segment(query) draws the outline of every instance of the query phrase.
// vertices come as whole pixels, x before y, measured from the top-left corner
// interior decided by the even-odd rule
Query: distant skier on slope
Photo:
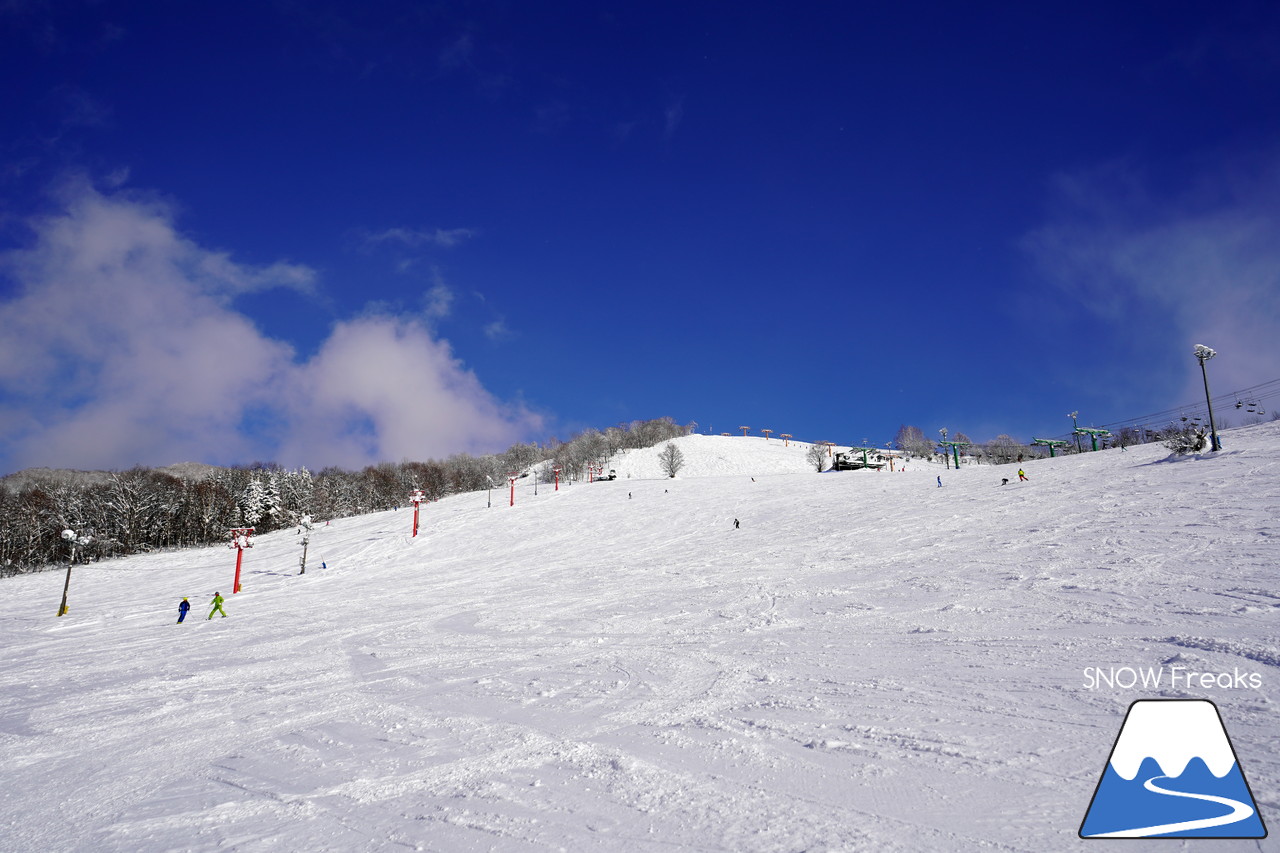
[[[938,475],[937,480],[937,486],[942,488],[942,484],[940,475]]]
[[[1020,482],[1023,481],[1029,481],[1024,472],[1021,468],[1017,471],[1019,478]]]
[[[734,523],[734,528],[739,530],[740,526],[739,520],[735,518]]]
[[[184,620],[190,608],[190,604],[187,597],[183,597],[178,607],[178,616],[177,623],[181,624]]]
[[[212,602],[213,607],[207,619],[212,619],[215,612],[220,613],[223,618],[226,618],[226,614],[222,606],[224,600],[219,592],[215,592]]]

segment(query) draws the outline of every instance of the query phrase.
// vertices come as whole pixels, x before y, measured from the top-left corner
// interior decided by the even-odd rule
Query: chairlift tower
[[[1051,459],[1055,457],[1055,448],[1069,446],[1070,442],[1062,440],[1045,439],[1033,438],[1032,444],[1036,445],[1047,446],[1049,449]]]
[[[1081,435],[1089,435],[1092,442],[1092,450],[1097,452],[1098,448],[1097,441],[1099,437],[1109,437],[1112,435],[1109,430],[1104,429],[1084,428],[1078,428],[1074,431],[1078,438]]]
[[[944,441],[939,443],[950,449],[954,457],[955,467],[957,471],[959,467],[958,449],[961,447],[966,447],[970,446],[970,442],[964,441]]]

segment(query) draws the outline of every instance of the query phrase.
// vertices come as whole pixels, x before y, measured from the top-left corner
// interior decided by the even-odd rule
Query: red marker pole
[[[419,522],[419,507],[420,503],[424,498],[424,493],[420,490],[416,490],[409,496],[414,506],[414,512],[412,532],[412,537],[418,536]]]
[[[555,488],[554,490],[558,492],[558,488],[559,474],[561,470],[559,467],[552,469],[555,476]]]
[[[254,528],[236,528],[231,530],[232,538],[231,547],[237,548],[237,557],[235,573],[233,584],[233,595],[242,590],[240,581],[243,555],[244,548],[252,547],[252,541],[250,537],[254,533]]]
[[[509,505],[513,507],[514,505],[514,485],[517,478],[513,475],[509,476],[510,492],[510,501]]]

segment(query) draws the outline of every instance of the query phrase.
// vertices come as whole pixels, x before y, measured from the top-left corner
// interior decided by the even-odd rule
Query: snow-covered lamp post
[[[234,528],[230,530],[231,536],[231,542],[229,546],[237,550],[237,556],[236,567],[233,584],[233,594],[238,593],[241,589],[240,579],[243,554],[244,549],[253,547],[252,536],[254,532],[254,527]]]
[[[784,438],[784,447],[789,447],[789,439],[794,436],[791,434],[780,433],[780,437]]]
[[[516,472],[511,472],[508,476],[510,488],[510,501],[509,505],[513,507],[514,505],[514,486],[518,477]]]
[[[1221,444],[1216,431],[1216,427],[1209,390],[1205,362],[1216,355],[1216,351],[1201,344],[1197,344],[1194,351],[1202,370],[1211,431],[1212,450],[1217,451],[1221,449]]]
[[[1066,415],[1073,420],[1073,433],[1076,435],[1077,453],[1083,452],[1080,444],[1080,436],[1078,432],[1078,411],[1074,411]]]
[[[740,426],[739,429],[743,431],[743,436],[746,437],[747,433],[750,429],[750,427],[748,426]]]
[[[299,531],[302,537],[300,544],[303,549],[300,562],[300,570],[299,574],[305,574],[305,569],[308,547],[310,538],[313,528],[313,522],[312,517],[308,514],[303,514],[300,519],[299,524]]]
[[[414,512],[412,530],[412,537],[416,537],[418,533],[419,523],[419,507],[421,502],[425,497],[424,492],[419,489],[411,493],[409,497],[414,507]]]
[[[761,431],[765,436],[767,441],[769,440],[769,436],[774,431],[771,429],[762,429]]]
[[[61,534],[61,538],[68,542],[70,549],[67,571],[61,603],[57,615],[62,617],[69,609],[67,604],[72,567],[74,563],[77,545],[82,547],[92,542],[92,537],[85,535],[79,535],[70,529],[64,529]]]

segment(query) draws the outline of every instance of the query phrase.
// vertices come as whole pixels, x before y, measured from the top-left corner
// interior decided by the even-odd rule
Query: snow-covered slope
[[[815,467],[806,460],[806,454],[813,445],[807,443],[751,436],[711,436],[694,434],[672,440],[684,456],[684,463],[677,474],[679,478],[732,475],[765,476],[776,474],[795,474],[815,471]],[[619,478],[661,479],[667,477],[657,458],[668,442],[664,442],[650,448],[624,451],[613,457],[608,466],[616,470]],[[834,448],[835,453],[844,448]]]
[[[756,439],[681,439],[688,466],[672,481],[649,469],[643,453],[614,461],[624,481],[552,488],[520,482],[515,503],[470,493],[423,507],[423,535],[410,540],[411,510],[334,521],[313,537],[306,576],[296,575],[299,549],[289,531],[261,537],[245,558],[244,591],[230,596],[235,552],[224,548],[137,557],[74,569],[68,617],[56,618],[62,572],[0,581],[0,848],[7,851],[328,850],[1068,850],[1082,843],[1075,836],[1131,700],[1165,696],[1215,700],[1265,821],[1280,804],[1280,589],[1280,425],[1227,432],[1221,454],[1172,462],[1155,446],[1028,463],[1029,483],[998,484],[1014,467],[813,474],[799,450]],[[1226,685],[1168,681],[1174,671],[1259,676]],[[229,618],[203,619],[213,591],[226,595]],[[1130,683],[1124,670],[1160,673],[1161,687]],[[186,625],[173,625],[180,595],[197,605]],[[1195,849],[1240,849],[1229,842],[1202,841]],[[1096,677],[1119,669],[1123,687]]]

